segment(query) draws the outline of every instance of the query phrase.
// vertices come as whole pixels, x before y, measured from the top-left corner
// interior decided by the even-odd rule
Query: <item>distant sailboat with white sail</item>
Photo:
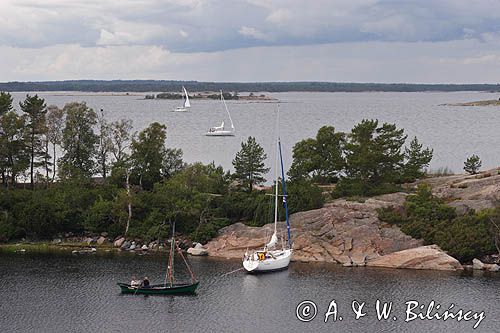
[[[235,134],[235,129],[231,116],[224,98],[223,95],[222,91],[220,91],[221,101],[226,111],[230,121],[230,128],[225,127],[225,124],[223,120],[220,126],[216,126],[209,128],[208,133],[207,131],[206,136],[234,136]]]
[[[177,112],[186,112],[191,107],[188,94],[187,91],[183,85],[182,87],[183,101],[184,101],[182,106],[177,107],[172,111]]]
[[[276,152],[274,202],[274,231],[269,242],[261,249],[257,250],[250,254],[247,251],[244,256],[243,262],[243,266],[247,272],[253,273],[274,271],[288,268],[293,253],[292,246],[288,210],[285,176],[281,147],[281,142],[278,134]],[[277,231],[278,213],[278,198],[282,196],[285,209],[287,232],[287,241],[285,245],[282,241],[281,249],[276,248],[278,241]],[[281,167],[281,178],[283,194],[279,196],[278,162],[278,156]],[[279,118],[279,109],[278,111],[278,120]]]

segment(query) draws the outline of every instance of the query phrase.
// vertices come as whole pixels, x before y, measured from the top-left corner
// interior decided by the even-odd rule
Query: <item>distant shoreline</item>
[[[451,103],[441,104],[441,106],[500,106],[500,99],[496,100],[488,100],[476,101],[461,103]]]
[[[272,93],[277,92],[454,92],[465,91],[500,92],[500,84],[418,84],[396,83],[353,83],[331,82],[213,82],[158,80],[69,80],[63,81],[15,82],[0,82],[0,91],[15,92],[78,92],[101,93],[130,93],[128,94],[159,92],[180,92],[183,85],[190,92],[196,91],[201,92],[206,91],[245,92],[253,93],[264,92]]]

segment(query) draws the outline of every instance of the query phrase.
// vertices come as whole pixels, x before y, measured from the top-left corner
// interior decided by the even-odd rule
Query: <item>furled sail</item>
[[[267,244],[265,245],[269,248],[271,248],[277,244],[278,240],[276,233],[275,231],[272,236],[270,242]]]

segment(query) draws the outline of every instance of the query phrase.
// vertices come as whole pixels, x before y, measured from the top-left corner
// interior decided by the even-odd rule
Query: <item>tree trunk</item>
[[[128,215],[126,227],[125,234],[126,235],[129,229],[131,219],[132,215],[132,208],[130,192],[130,186],[129,179],[130,173],[128,169],[126,171],[126,189],[128,201]]]
[[[45,182],[46,188],[48,188],[49,178],[49,167],[48,163],[49,159],[48,153],[49,149],[49,142],[50,141],[46,140],[45,147],[45,155],[44,159],[46,171],[46,177]]]
[[[52,182],[54,182],[56,173],[56,145],[54,142],[53,147],[53,171]]]
[[[31,157],[30,170],[31,188],[32,189],[34,189],[34,133],[32,133],[31,140]]]

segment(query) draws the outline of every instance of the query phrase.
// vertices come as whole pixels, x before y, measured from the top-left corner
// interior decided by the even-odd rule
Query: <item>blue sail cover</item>
[[[287,228],[288,240],[288,244],[290,249],[292,248],[291,235],[290,229],[289,216],[287,199],[286,185],[284,169],[282,154],[281,146],[281,142],[279,138],[278,137],[278,142],[280,158],[281,166],[282,181],[283,193],[283,202],[285,207],[286,219]]]

